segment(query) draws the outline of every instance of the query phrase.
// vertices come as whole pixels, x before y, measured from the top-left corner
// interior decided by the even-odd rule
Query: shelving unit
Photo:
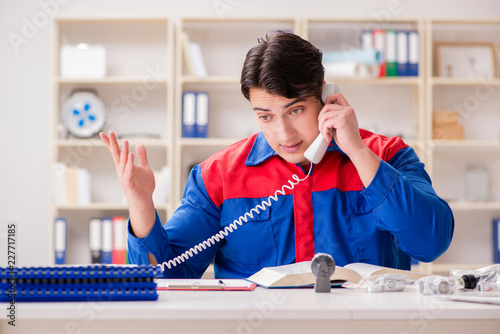
[[[242,96],[239,83],[242,66],[247,52],[253,45],[257,44],[257,37],[264,37],[271,30],[286,30],[299,33],[299,22],[294,18],[273,17],[263,18],[253,18],[249,17],[228,19],[186,17],[180,19],[177,30],[176,58],[178,62],[176,69],[176,117],[175,121],[176,153],[176,169],[173,176],[176,181],[175,198],[180,201],[191,167],[207,158],[212,154],[247,136],[259,131],[248,101]],[[209,113],[208,138],[182,138],[182,96],[184,91],[203,91],[209,93]],[[188,73],[182,51],[182,36],[183,31],[187,32],[191,41],[200,44],[207,70],[208,76],[204,78],[199,78]]]
[[[428,167],[437,193],[449,202],[455,216],[455,230],[454,239],[448,251],[432,264],[432,272],[445,273],[454,268],[472,268],[483,267],[492,263],[493,259],[492,232],[492,218],[500,216],[500,179],[497,174],[500,167],[500,125],[500,115],[497,110],[500,100],[500,81],[496,72],[493,79],[479,78],[439,77],[437,72],[436,43],[460,43],[464,45],[476,43],[485,43],[500,44],[500,20],[444,19],[433,19],[426,22],[426,62],[432,66],[427,66],[426,95],[427,99],[426,114],[426,126],[430,159]],[[432,135],[433,131],[432,114],[434,110],[455,110],[459,112],[465,135],[465,140],[433,140]],[[468,167],[479,165],[488,168],[490,181],[490,194],[488,202],[468,201],[465,181],[465,174]]]
[[[421,264],[417,270],[432,273],[448,273],[450,269],[482,267],[492,263],[491,219],[500,215],[500,176],[496,172],[500,168],[500,115],[497,111],[500,104],[500,79],[466,79],[437,77],[435,67],[434,42],[486,42],[500,45],[500,20],[475,20],[465,19],[445,20],[395,19],[388,22],[375,22],[369,18],[322,18],[252,17],[232,18],[182,17],[174,26],[169,18],[59,18],[54,20],[52,44],[53,55],[51,128],[52,162],[65,162],[91,170],[93,202],[89,205],[57,204],[52,195],[51,206],[52,217],[65,216],[68,220],[68,263],[88,263],[88,218],[128,214],[128,208],[116,176],[113,162],[104,144],[98,139],[68,138],[61,133],[60,109],[74,88],[95,88],[106,106],[108,114],[107,130],[113,130],[129,139],[132,147],[139,143],[146,145],[150,163],[155,170],[165,165],[171,166],[169,202],[155,204],[164,222],[179,204],[191,168],[214,153],[259,130],[249,103],[241,94],[239,81],[241,68],[247,51],[271,30],[286,30],[294,32],[309,40],[324,52],[339,50],[339,46],[351,48],[359,47],[360,31],[367,29],[417,30],[419,37],[419,77],[351,78],[325,78],[339,84],[343,94],[356,111],[360,126],[388,136],[399,135],[416,150],[430,175],[437,193],[450,203],[456,219],[455,236],[450,249],[438,260],[429,264]],[[61,45],[81,42],[105,45],[108,51],[108,75],[101,79],[68,79],[59,76],[59,54]],[[182,97],[184,91],[203,91],[209,94],[209,119],[208,138],[182,138]],[[465,127],[465,140],[433,140],[432,110],[452,109],[472,100],[478,93],[483,94],[476,109],[469,105],[462,117]],[[464,173],[469,164],[484,164],[489,169],[492,191],[490,200],[483,202],[468,201],[465,196]],[[209,76],[200,78],[188,73],[182,51],[182,31],[188,32],[191,41],[199,43]],[[53,239],[49,246],[53,255]],[[52,176],[52,185],[58,181]],[[137,100],[129,100],[135,94]],[[49,224],[52,236],[52,220]]]
[[[336,78],[326,77],[326,81],[336,81],[339,85],[343,94],[356,111],[360,127],[373,130],[379,133],[390,136],[397,135],[415,145],[425,138],[424,117],[424,62],[419,63],[419,76],[415,77],[406,76],[398,77],[352,78]],[[360,42],[362,32],[366,30],[380,29],[385,30],[417,30],[419,37],[419,59],[423,59],[423,47],[424,25],[422,21],[417,19],[398,19],[382,24],[359,18],[312,18],[304,20],[302,35],[325,53],[333,51],[349,51],[361,48]]]
[[[56,217],[65,217],[67,221],[67,246],[66,255],[68,264],[81,264],[90,263],[90,254],[88,250],[88,223],[91,218],[97,217],[128,216],[128,207],[116,176],[115,167],[107,148],[98,137],[84,139],[71,137],[64,129],[61,120],[61,109],[73,90],[90,88],[96,91],[106,108],[106,122],[103,131],[111,130],[129,140],[132,152],[136,143],[144,144],[148,152],[148,157],[153,170],[159,170],[163,165],[172,166],[173,149],[173,26],[168,18],[55,18],[52,28],[52,74],[51,141],[52,151],[51,160],[53,164],[59,162],[88,169],[91,175],[92,202],[86,205],[57,203],[55,191],[51,194],[51,220],[49,224],[50,238],[49,242],[50,256],[54,257],[53,222]],[[79,79],[60,77],[60,50],[64,44],[75,45],[80,43],[105,46],[107,55],[106,77],[93,79]],[[164,219],[173,213],[173,205],[171,200],[166,203],[155,203],[160,215]],[[56,189],[63,175],[56,176],[54,172],[51,178],[51,189]],[[170,183],[168,192],[171,199],[174,187]]]

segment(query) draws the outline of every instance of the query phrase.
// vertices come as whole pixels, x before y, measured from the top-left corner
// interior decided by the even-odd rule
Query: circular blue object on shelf
[[[100,99],[94,94],[90,92],[85,92],[76,92],[70,96],[70,97],[63,106],[62,115],[62,120],[65,127],[69,133],[76,137],[83,138],[89,138],[101,131],[105,123],[106,113],[104,105]]]

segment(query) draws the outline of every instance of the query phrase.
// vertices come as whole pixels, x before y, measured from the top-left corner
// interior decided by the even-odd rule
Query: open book
[[[311,261],[307,261],[292,264],[274,267],[267,267],[262,269],[246,279],[260,286],[268,288],[279,287],[298,287],[313,286],[315,282],[315,277],[311,269]],[[390,274],[402,274],[406,275],[411,279],[417,279],[425,276],[425,274],[404,270],[396,269],[363,263],[352,263],[342,267],[336,265],[334,274],[330,278],[332,283],[341,283],[346,282],[359,283],[373,275]]]

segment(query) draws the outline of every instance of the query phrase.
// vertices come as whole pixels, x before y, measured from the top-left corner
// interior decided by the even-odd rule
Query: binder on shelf
[[[66,244],[67,226],[67,222],[65,218],[57,217],[54,222],[54,240],[55,260],[55,264],[61,265],[66,263]]]
[[[70,204],[77,204],[79,203],[78,194],[78,168],[74,166],[67,166],[66,171],[66,193],[67,203]]]
[[[113,264],[126,264],[127,252],[127,221],[125,217],[121,216],[115,216],[112,218],[113,230],[113,238],[112,261]]]
[[[409,71],[408,76],[418,76],[419,70],[419,37],[417,31],[408,31],[408,63]]]
[[[182,48],[187,70],[190,75],[194,75],[200,78],[204,78],[208,76],[206,67],[201,49],[200,43],[191,42],[188,31],[182,31]]]
[[[91,203],[91,177],[90,173],[87,169],[83,168],[78,168],[77,174],[78,196],[78,203],[84,205],[92,204]]]
[[[89,301],[93,300],[110,301],[158,300],[158,295],[156,289],[157,285],[154,280],[158,274],[158,267],[150,266],[96,266],[19,267],[15,269],[16,291],[14,297],[9,291],[11,284],[10,280],[13,274],[10,268],[0,268],[0,302],[32,302],[55,301]]]
[[[55,192],[56,202],[59,204],[77,204],[86,205],[91,203],[91,177],[90,173],[87,169],[74,166],[69,166],[62,163],[56,163],[52,166],[56,175],[55,184]]]
[[[186,138],[191,138],[196,137],[196,130],[195,126],[196,118],[196,93],[187,91],[183,93],[182,108],[182,136]]]
[[[112,218],[106,217],[101,219],[101,233],[102,237],[101,244],[101,264],[112,264],[113,239],[113,231]]]
[[[363,30],[360,35],[360,45],[361,49],[366,50],[374,49],[374,44],[372,31],[370,30]]]
[[[397,70],[398,76],[409,76],[408,48],[408,33],[405,31],[398,31],[397,34]]]
[[[200,78],[206,78],[208,75],[206,67],[201,49],[200,44],[192,42],[191,42],[189,46],[196,76]]]
[[[196,75],[194,61],[191,54],[190,45],[191,44],[188,32],[183,30],[182,35],[182,49],[187,71],[189,75]]]
[[[382,53],[382,59],[383,59],[379,66],[379,71],[378,75],[379,77],[383,77],[387,76],[386,65],[386,58],[385,45],[386,43],[385,30],[380,29],[376,29],[372,31],[373,37],[373,46],[374,48]]]
[[[208,123],[209,101],[207,92],[196,92],[196,129],[197,137],[203,138],[207,138]]]
[[[386,40],[386,46],[385,50],[386,50],[385,56],[386,66],[386,75],[389,77],[398,76],[397,61],[397,38],[396,31],[392,30],[388,30],[385,32]]]
[[[89,246],[91,257],[91,263],[96,264],[101,262],[101,220],[98,218],[94,218],[89,221]]]
[[[494,218],[493,221],[493,261],[496,263],[500,263],[500,217],[498,218]]]

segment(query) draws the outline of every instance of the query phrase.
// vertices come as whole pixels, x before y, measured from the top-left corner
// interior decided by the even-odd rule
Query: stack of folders
[[[112,217],[92,218],[89,222],[89,246],[91,253],[91,260],[93,264],[99,263],[104,264],[127,264],[127,219],[122,216],[114,216]]]
[[[383,77],[406,76],[419,76],[420,42],[419,33],[415,30],[396,30],[374,29],[372,30],[362,30],[360,37],[360,48],[346,44],[341,45],[342,49],[335,51],[326,51],[323,55],[323,65],[325,68],[325,75],[332,78],[349,77]]]
[[[186,91],[183,93],[182,112],[182,136],[185,138],[207,138],[208,134],[208,124],[209,102],[209,96],[207,92],[197,91]]]
[[[122,301],[157,300],[158,296],[154,279],[158,271],[157,267],[149,266],[59,266],[57,267],[38,267],[0,268],[0,302],[22,302],[55,301]]]

